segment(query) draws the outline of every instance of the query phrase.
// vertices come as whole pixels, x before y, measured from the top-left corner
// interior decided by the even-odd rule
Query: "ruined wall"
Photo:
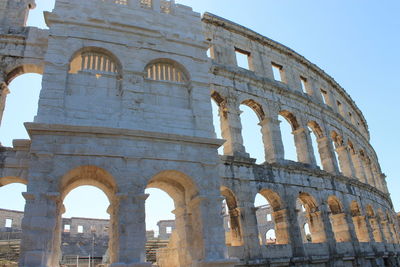
[[[173,241],[159,258],[159,266],[252,266],[256,265],[349,266],[398,266],[400,247],[396,218],[376,153],[369,143],[370,134],[365,119],[353,100],[330,76],[293,50],[232,22],[207,13],[202,18],[189,7],[162,0],[57,0],[54,11],[45,13],[49,31],[23,27],[29,1],[19,0],[22,13],[4,1],[1,7],[3,18],[1,41],[5,44],[1,49],[3,80],[1,88],[0,110],[4,109],[9,82],[20,74],[28,72],[44,73],[38,111],[34,122],[25,124],[32,141],[17,141],[12,148],[1,148],[0,186],[17,181],[28,184],[22,240],[20,266],[58,266],[61,251],[63,200],[70,191],[79,186],[92,185],[104,191],[110,201],[109,260],[115,266],[151,266],[145,260],[145,188],[157,188],[165,191],[174,199],[176,223]],[[247,105],[258,115],[265,155],[265,164],[255,164],[243,144],[239,105]],[[254,201],[258,192],[269,202],[276,238],[275,244],[260,243],[260,231]],[[297,162],[286,160],[280,129],[279,114],[291,125],[297,153]],[[230,245],[226,248],[220,204],[224,197],[227,202],[230,228]],[[213,127],[210,98],[218,104],[223,141],[216,139]],[[248,69],[238,68],[235,52],[247,56]],[[312,147],[311,134],[315,135],[319,147]],[[317,166],[314,151],[318,151],[322,166]],[[224,154],[218,158],[217,148],[224,144]],[[305,220],[309,227],[310,239],[305,238]]]

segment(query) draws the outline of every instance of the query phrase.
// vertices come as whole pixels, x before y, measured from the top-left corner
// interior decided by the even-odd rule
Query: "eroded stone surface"
[[[361,112],[350,97],[332,78],[306,59],[290,49],[239,25],[207,13],[202,18],[188,7],[163,0],[57,0],[54,11],[45,13],[49,31],[23,27],[27,13],[34,6],[32,1],[2,0],[0,7],[2,18],[2,82],[0,98],[0,111],[4,110],[9,82],[17,75],[28,72],[44,73],[37,117],[33,123],[25,124],[32,141],[16,141],[13,148],[1,148],[0,185],[17,182],[28,183],[28,192],[24,193],[26,201],[20,266],[58,266],[60,253],[61,219],[64,196],[80,185],[93,185],[103,190],[110,200],[110,233],[109,252],[111,266],[148,266],[145,262],[145,188],[158,188],[167,192],[175,201],[176,230],[169,247],[160,254],[159,266],[233,266],[241,260],[240,266],[272,265],[277,266],[297,265],[302,266],[399,266],[399,228],[377,156],[369,142],[368,126]],[[258,165],[250,158],[243,144],[239,108],[241,104],[249,106],[258,114],[265,150],[265,164]],[[260,245],[254,201],[256,193],[262,194],[271,205],[277,240],[275,245]],[[282,116],[291,124],[299,162],[285,161],[278,116]],[[210,101],[210,96],[218,104],[225,154],[219,158],[216,150],[223,142],[215,138]],[[230,246],[226,246],[220,204],[223,197],[227,200],[231,229]],[[235,51],[248,56],[249,70],[237,67]],[[307,243],[302,229],[305,217],[312,237]],[[318,149],[322,164],[321,169],[316,166],[313,149]],[[310,133],[317,136],[318,148],[312,148]],[[273,77],[273,67],[280,73],[280,82]],[[306,214],[303,220],[298,217],[301,212]],[[211,59],[206,57],[209,47]]]

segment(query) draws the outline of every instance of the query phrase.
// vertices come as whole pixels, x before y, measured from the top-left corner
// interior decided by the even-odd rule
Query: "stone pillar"
[[[49,267],[58,266],[60,257],[61,236],[60,225],[61,214],[62,214],[60,202],[60,194],[51,192],[35,194],[29,192],[22,194],[26,200],[25,213],[22,222],[22,230],[21,251],[19,263],[19,266],[24,267],[29,267],[33,266],[38,267]]]
[[[381,230],[380,230],[378,222],[376,217],[370,217],[369,219],[369,223],[371,228],[373,237],[375,242],[381,242],[383,241],[382,238]]]
[[[114,263],[110,266],[121,267],[119,266],[134,267],[151,266],[151,263],[146,263],[146,256],[145,252],[146,238],[145,213],[145,202],[149,195],[147,194],[130,195],[126,194],[120,194],[116,196],[119,197],[118,206],[116,214],[119,227],[118,232],[118,236],[114,237],[118,239],[118,245],[119,249],[117,259],[118,263]]]
[[[281,209],[283,210],[276,211],[272,213],[273,219],[274,217],[275,226],[276,240],[276,244],[289,244],[290,242],[288,228],[287,216],[286,213],[287,213],[286,209]]]
[[[242,233],[241,229],[242,229],[240,222],[240,211],[238,208],[234,208],[236,209],[229,210],[229,215],[231,230],[231,246],[242,246],[243,244]]]
[[[316,166],[316,161],[313,150],[312,143],[309,130],[305,128],[300,128],[296,130],[291,133],[295,136],[294,137],[297,154],[298,161],[304,163],[309,164],[313,166]]]
[[[152,7],[154,11],[161,12],[161,1],[159,0],[152,0]]]
[[[366,217],[364,216],[353,216],[352,219],[357,238],[359,242],[370,242],[371,239],[370,238],[366,220]]]
[[[318,139],[317,140],[319,153],[321,158],[321,163],[325,171],[330,172],[334,174],[336,174],[339,172],[336,160],[334,154],[333,147],[332,143],[328,137],[323,137]]]
[[[320,210],[315,212],[309,212],[306,216],[308,219],[310,230],[312,237],[312,243],[321,243],[326,242],[326,236],[324,224],[321,214]]]
[[[358,153],[352,153],[351,156],[353,164],[355,170],[356,176],[360,181],[366,183],[366,179],[365,172],[362,162]]]
[[[300,223],[298,219],[299,215],[299,211],[296,207],[296,197],[298,196],[292,195],[286,195],[285,198],[288,204],[287,211],[287,220],[290,226],[288,229],[290,239],[290,243],[292,247],[293,255],[293,257],[302,257],[305,255],[304,244],[302,236],[301,228],[300,227]]]
[[[270,117],[265,117],[259,124],[261,127],[261,131],[264,145],[266,161],[270,163],[282,162],[284,159],[284,149],[281,135],[280,126],[280,122],[278,119]]]
[[[374,187],[376,186],[374,179],[373,173],[372,172],[370,163],[366,160],[364,160],[364,168],[366,176],[366,181],[367,179],[368,184]]]
[[[221,125],[221,132],[222,138],[226,140],[224,144],[224,155],[243,157],[249,157],[249,153],[246,153],[245,148],[243,144],[242,131],[242,127],[240,117],[241,112],[238,106],[235,104],[224,101],[220,105],[219,109],[219,113]]]
[[[385,239],[386,243],[393,243],[392,235],[391,235],[388,222],[387,220],[381,220],[380,224],[382,229],[383,235]]]
[[[338,242],[350,242],[351,238],[348,225],[346,219],[346,214],[344,213],[337,213],[339,214],[334,214],[330,215],[330,217],[334,234],[337,243]]]
[[[225,244],[225,232],[223,226],[223,220],[220,214],[221,210],[220,209],[223,198],[219,196],[198,196],[190,202],[189,206],[192,213],[197,214],[192,218],[195,220],[200,220],[198,232],[201,237],[201,240],[197,240],[198,244],[202,243],[202,247],[194,247],[192,248],[201,251],[195,251],[195,257],[191,266],[196,267],[217,267],[221,266],[232,267],[236,265],[237,260],[232,259],[228,259],[227,248]]]
[[[187,211],[185,207],[177,207],[173,212],[175,215],[175,230],[179,237],[179,241],[177,245],[177,251],[175,252],[178,256],[179,264],[185,266],[190,264],[192,260],[191,250],[194,249],[189,246],[192,244],[190,235],[193,231],[192,226],[190,222],[190,216]]]
[[[260,243],[258,235],[258,225],[256,215],[256,209],[254,206],[254,202],[248,201],[239,201],[238,204],[241,216],[240,216],[242,228],[242,233],[243,243],[245,254],[245,259],[255,259],[261,257],[261,250]]]
[[[128,3],[129,6],[133,8],[137,8],[140,7],[140,0],[129,0]]]
[[[9,89],[6,83],[4,83],[4,82],[0,84],[0,127],[2,121],[3,115],[5,108],[7,95],[10,93]]]
[[[338,155],[339,162],[341,169],[342,172],[344,176],[351,177],[351,178],[355,177],[355,171],[353,166],[352,161],[350,157],[349,152],[347,149],[347,147],[342,145],[336,148],[336,151]]]

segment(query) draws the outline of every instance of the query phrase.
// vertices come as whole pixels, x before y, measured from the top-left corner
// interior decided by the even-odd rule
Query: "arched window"
[[[182,69],[175,64],[171,62],[166,62],[158,61],[147,65],[146,69],[147,77],[147,78],[151,80],[162,81],[167,81],[181,83],[185,83],[189,80],[187,76]]]
[[[110,56],[105,53],[97,51],[84,51],[77,54],[72,60],[70,64],[70,68],[69,73],[74,74],[78,73],[80,71],[87,71],[94,72],[100,74],[104,73],[105,74],[115,74],[119,72],[119,67],[115,60]]]

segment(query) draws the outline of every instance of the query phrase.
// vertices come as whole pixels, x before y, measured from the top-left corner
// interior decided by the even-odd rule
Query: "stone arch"
[[[276,238],[276,244],[288,244],[290,241],[288,230],[289,225],[287,218],[287,211],[284,206],[282,200],[278,193],[270,189],[264,189],[259,190],[259,194],[265,198],[268,202],[272,209],[272,218],[274,222]]]
[[[298,198],[304,207],[306,214],[306,219],[310,229],[312,241],[312,243],[321,243],[326,242],[326,235],[323,221],[321,212],[319,210],[317,202],[314,197],[310,194],[305,192],[300,192]]]
[[[291,126],[293,131],[297,130],[300,126],[297,119],[295,115],[289,111],[285,110],[283,110],[278,113],[287,120]]]
[[[329,215],[336,242],[347,242],[351,241],[351,238],[346,218],[346,214],[344,213],[342,204],[339,199],[335,196],[329,196],[327,201],[330,212],[330,215]]]
[[[375,242],[383,242],[381,231],[380,227],[379,226],[378,220],[374,211],[373,207],[369,204],[366,207],[366,212],[371,228],[373,237]]]
[[[165,81],[169,81],[181,83],[189,83],[191,79],[191,75],[187,69],[184,65],[174,60],[167,58],[158,58],[152,60],[146,65],[144,69],[146,78],[152,80]]]
[[[228,209],[229,218],[230,224],[230,242],[229,242],[231,246],[241,246],[243,245],[242,228],[240,220],[241,215],[240,214],[240,210],[238,207],[237,200],[235,195],[232,190],[225,186],[221,186],[221,195],[225,198]]]
[[[167,247],[167,251],[174,253],[166,253],[160,252],[158,261],[163,262],[175,262],[179,266],[183,266],[190,265],[193,261],[200,260],[203,256],[203,250],[204,244],[202,224],[202,211],[200,206],[205,199],[200,196],[198,189],[193,179],[187,175],[179,171],[171,170],[165,170],[154,175],[147,183],[147,188],[156,188],[164,191],[173,199],[175,206],[174,215],[175,213],[176,232],[171,239]]]
[[[260,121],[260,122],[264,120],[265,118],[265,114],[262,105],[259,104],[259,103],[252,99],[247,99],[243,101],[242,100],[242,104],[247,106],[253,110],[256,114]]]
[[[365,215],[364,217],[362,213],[359,205],[357,201],[353,200],[350,204],[350,212],[358,241],[361,242],[370,242],[370,239],[367,225]]]
[[[321,138],[323,138],[325,136],[323,131],[319,124],[315,121],[309,121],[307,125],[308,125],[315,135],[318,139]]]
[[[6,84],[10,84],[13,80],[19,76],[24,74],[33,73],[42,75],[44,70],[44,64],[42,60],[33,60],[29,61],[30,60],[25,60],[17,61],[6,68],[5,73],[5,82]]]
[[[119,76],[122,75],[122,65],[119,59],[113,53],[108,50],[104,48],[92,46],[88,46],[80,49],[72,54],[69,61],[69,68],[68,73],[75,74],[79,71],[88,70],[105,73],[106,72],[111,73],[115,73]]]
[[[118,203],[119,201],[117,197],[118,187],[114,177],[106,170],[97,166],[91,165],[87,165],[85,166],[79,166],[69,171],[64,175],[62,177],[58,185],[58,189],[60,194],[60,198],[57,202],[57,212],[56,233],[53,242],[53,246],[55,251],[53,254],[53,261],[58,263],[61,252],[60,250],[61,240],[61,236],[62,226],[61,217],[65,210],[63,203],[63,201],[68,194],[74,189],[81,186],[93,186],[98,188],[103,191],[109,200],[110,205],[107,211],[110,215],[109,242],[108,246],[110,261],[116,263],[118,256],[117,248],[118,249],[117,239],[118,235]]]
[[[12,176],[6,176],[4,177],[0,177],[0,187],[15,183],[18,183],[26,185],[28,184],[28,181],[25,179],[20,177]]]

